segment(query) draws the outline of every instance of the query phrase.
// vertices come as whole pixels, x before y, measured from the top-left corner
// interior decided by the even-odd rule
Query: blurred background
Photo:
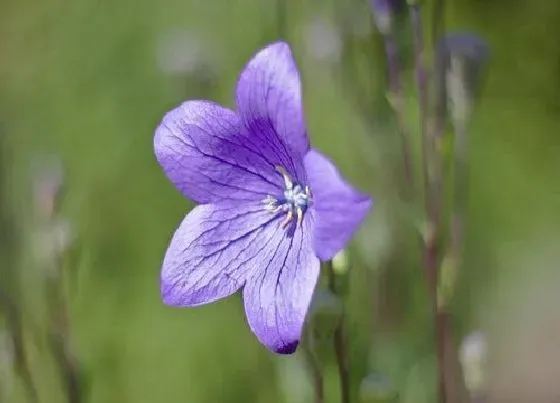
[[[399,194],[397,122],[385,96],[388,90],[385,52],[367,0],[318,1],[210,0],[26,0],[0,2],[0,145],[1,149],[0,328],[0,402],[263,402],[312,402],[314,391],[304,352],[277,357],[260,345],[247,327],[239,297],[195,309],[174,309],[161,304],[158,271],[171,235],[191,204],[168,182],[154,158],[152,143],[154,130],[164,113],[186,99],[210,99],[232,107],[236,79],[243,66],[261,47],[281,37],[289,41],[301,71],[308,128],[313,144],[332,158],[353,184],[376,197],[375,209],[347,250],[343,271],[352,401],[369,401],[368,390],[393,389],[399,400],[370,400],[435,403],[436,364],[432,315],[415,228],[419,225],[421,204],[402,200]],[[436,36],[445,30],[471,31],[485,39],[492,51],[469,130],[469,185],[462,260],[450,305],[455,349],[459,358],[461,341],[473,331],[484,346],[486,400],[500,402],[560,402],[560,234],[560,46],[560,2],[549,0],[446,0],[441,15],[434,11],[436,0],[427,0],[422,8],[427,60],[432,60]],[[405,5],[395,11],[395,27],[404,84],[407,124],[411,129],[414,155],[419,154],[417,99],[414,84],[413,37]],[[329,341],[317,340],[316,353],[324,378],[327,402],[337,402],[339,391],[336,361]]]

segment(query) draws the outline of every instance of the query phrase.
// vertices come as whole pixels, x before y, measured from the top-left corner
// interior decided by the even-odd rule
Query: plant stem
[[[350,388],[349,365],[349,359],[347,347],[347,341],[345,325],[345,314],[343,312],[339,322],[334,331],[333,338],[333,344],[336,357],[340,383],[341,403],[350,403]],[[336,276],[333,266],[332,261],[325,262],[325,268],[327,269],[328,283],[328,288],[333,294],[337,295]]]
[[[58,369],[64,389],[67,403],[79,403],[85,400],[80,379],[80,369],[79,362],[74,355],[72,351],[72,340],[69,323],[69,306],[67,290],[68,286],[66,260],[68,251],[61,251],[53,263],[57,266],[57,275],[53,277],[45,279],[45,283],[47,295],[47,302],[50,314],[49,340],[51,351]],[[54,225],[55,221],[54,217],[51,217],[51,225]]]
[[[431,34],[432,38],[432,43],[437,43],[437,42],[445,29],[445,22],[444,18],[445,10],[445,0],[434,0],[433,10],[432,15],[432,29]]]
[[[389,87],[393,100],[393,105],[397,121],[398,130],[400,137],[403,168],[406,185],[405,187],[407,192],[413,191],[413,178],[409,135],[406,128],[406,119],[404,107],[404,97],[400,77],[400,71],[398,57],[398,47],[393,33],[384,34],[384,43],[387,60],[389,83]]]
[[[437,174],[441,160],[436,152],[434,132],[427,129],[428,109],[428,78],[424,63],[424,44],[422,18],[420,7],[414,3],[410,5],[411,21],[413,30],[415,55],[416,77],[418,89],[420,134],[422,139],[423,159],[423,168],[425,199],[428,227],[424,242],[424,263],[432,305],[434,320],[437,366],[437,383],[436,387],[438,403],[446,403],[445,348],[447,336],[447,318],[445,312],[440,312],[438,301],[439,266],[440,254],[438,243],[441,217],[441,205],[440,201],[442,176]]]
[[[0,289],[0,307],[4,313],[8,326],[14,351],[15,368],[24,385],[27,396],[28,403],[35,403],[38,401],[37,392],[31,371],[29,367],[27,357],[25,345],[24,331],[21,313],[17,306],[8,295],[5,295]]]
[[[317,359],[314,353],[313,348],[313,335],[311,330],[308,325],[307,332],[304,338],[302,347],[309,370],[313,379],[313,386],[315,399],[315,403],[324,403],[324,384],[322,370],[320,364]]]
[[[426,195],[426,204],[428,211],[433,205],[433,190],[431,185],[432,169],[430,165],[434,149],[433,138],[427,129],[428,103],[427,73],[425,68],[424,51],[424,42],[421,12],[419,6],[411,4],[410,9],[414,40],[415,67],[416,71],[416,79],[418,91],[419,107],[419,131],[422,141],[424,186]],[[429,216],[433,215],[433,212],[429,212]]]
[[[69,332],[67,306],[63,288],[60,284],[56,284],[51,291],[52,294],[57,293],[53,297],[57,296],[61,299],[56,302],[52,308],[51,329],[49,339],[51,346],[51,350],[57,364],[63,382],[67,400],[68,403],[78,403],[83,402],[80,384],[79,367],[77,362],[71,351],[70,334]]]
[[[0,266],[0,311],[5,317],[8,330],[14,350],[14,365],[17,373],[23,382],[29,403],[36,403],[38,399],[32,372],[29,366],[25,340],[25,330],[22,309],[17,298],[20,294],[19,279],[16,267],[18,259],[17,250],[20,242],[16,212],[13,204],[14,200],[11,190],[11,158],[13,153],[5,128],[0,125],[0,255],[2,259]]]

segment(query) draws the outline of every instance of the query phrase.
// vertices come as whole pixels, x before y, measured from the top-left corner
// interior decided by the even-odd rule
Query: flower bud
[[[398,394],[392,382],[386,375],[378,373],[371,373],[362,380],[360,387],[360,403],[390,403],[397,402]]]
[[[340,298],[325,288],[317,287],[314,294],[311,304],[308,317],[315,337],[319,339],[324,338],[328,338],[339,324],[342,318],[343,308],[343,304]]]
[[[479,396],[483,394],[486,389],[486,372],[487,350],[487,345],[485,335],[481,332],[474,332],[464,338],[461,344],[459,354],[459,358],[462,368],[466,387],[471,396]]]
[[[489,55],[489,48],[482,39],[472,34],[455,33],[446,35],[440,42],[437,49],[438,74],[444,81],[444,86],[447,99],[447,109],[453,125],[465,124],[470,116],[474,100],[479,88],[481,75]]]
[[[341,250],[341,251],[336,254],[332,260],[333,269],[335,273],[339,275],[343,275],[347,273],[349,269],[349,261],[346,253],[344,249]]]
[[[370,0],[370,3],[373,14],[375,24],[377,28],[382,35],[389,35],[392,31],[393,27],[394,13],[395,0]]]
[[[64,180],[64,174],[61,161],[56,157],[48,157],[37,160],[33,169],[34,189],[33,189],[36,214],[42,219],[47,219],[52,217],[55,213],[56,206]]]

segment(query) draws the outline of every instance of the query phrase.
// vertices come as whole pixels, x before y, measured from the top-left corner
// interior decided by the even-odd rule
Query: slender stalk
[[[333,338],[333,344],[336,357],[340,383],[341,403],[350,403],[350,387],[349,364],[349,359],[347,345],[347,339],[345,325],[345,315],[343,311],[342,316],[334,331]],[[336,275],[334,271],[332,261],[325,262],[325,267],[327,271],[328,281],[328,288],[333,294],[337,295]]]
[[[454,153],[454,195],[453,210],[451,224],[451,248],[455,258],[459,259],[462,251],[463,235],[463,224],[465,212],[465,206],[468,188],[468,170],[467,161],[468,143],[465,122],[456,122],[454,125],[455,138]]]
[[[424,242],[424,263],[433,310],[437,365],[437,383],[436,387],[438,403],[446,403],[446,363],[445,350],[447,335],[447,317],[445,313],[440,311],[438,304],[439,265],[440,253],[438,244],[441,218],[441,205],[440,201],[442,176],[437,173],[441,160],[436,152],[434,131],[429,132],[427,126],[429,106],[428,91],[428,78],[424,63],[424,43],[422,19],[420,7],[415,2],[411,2],[410,9],[414,40],[414,47],[419,106],[419,129],[422,140],[423,156],[423,169],[426,211],[428,223],[428,229]]]
[[[80,370],[79,363],[72,352],[72,340],[69,323],[68,278],[66,259],[69,251],[69,239],[54,244],[57,240],[53,238],[57,232],[63,233],[69,231],[58,216],[58,210],[63,184],[62,174],[58,165],[49,165],[43,169],[36,181],[36,230],[45,234],[46,242],[53,242],[53,252],[51,255],[38,257],[36,263],[36,270],[43,275],[42,279],[45,290],[45,302],[48,309],[49,320],[47,333],[51,353],[54,359],[66,397],[67,403],[81,403],[84,399],[80,383]],[[69,233],[65,235],[59,234],[61,238],[69,238]]]
[[[393,106],[397,121],[398,131],[400,136],[402,160],[407,192],[413,191],[413,178],[409,134],[406,128],[406,119],[404,107],[404,97],[400,77],[400,71],[398,57],[398,48],[393,32],[384,35],[384,43],[387,60],[390,92],[393,98]]]
[[[464,223],[466,199],[468,188],[467,143],[467,136],[465,122],[457,122],[454,126],[455,135],[454,158],[454,175],[453,204],[450,225],[450,238],[449,251],[454,267],[456,271],[460,268],[462,257],[464,230]],[[460,372],[460,368],[457,362],[455,354],[456,348],[451,328],[452,315],[448,310],[446,306],[439,306],[438,316],[443,316],[444,324],[443,333],[445,348],[444,358],[445,360],[445,371],[447,375],[446,382],[446,394],[448,402],[459,402],[465,392],[464,386],[459,376]]]
[[[79,403],[83,401],[80,385],[79,366],[77,361],[71,351],[71,341],[68,323],[68,319],[67,306],[63,288],[60,284],[56,284],[50,292],[56,293],[53,297],[59,297],[53,305],[52,310],[51,328],[49,338],[52,353],[57,364],[63,383],[67,401],[69,403]]]
[[[307,364],[309,370],[313,379],[314,399],[315,403],[324,403],[324,383],[322,371],[320,364],[317,359],[313,350],[313,335],[311,330],[308,326],[307,333],[303,340],[303,350]]]
[[[0,307],[5,316],[14,350],[14,359],[16,371],[23,383],[28,403],[34,403],[38,402],[38,396],[33,377],[28,361],[25,345],[24,327],[21,312],[17,305],[13,302],[9,296],[5,294],[0,289]]]
[[[432,29],[431,34],[432,38],[432,43],[436,43],[438,41],[445,29],[445,21],[444,17],[445,11],[445,0],[434,0],[434,3],[432,11]]]
[[[67,250],[61,250],[51,264],[55,265],[56,274],[51,277],[45,279],[50,317],[50,323],[48,338],[53,356],[59,372],[66,398],[67,403],[82,403],[85,399],[81,386],[80,379],[80,368],[79,363],[72,351],[72,337],[69,324],[69,305],[67,291],[68,282],[65,261],[65,257],[67,257]],[[56,218],[50,217],[50,225],[56,225]]]
[[[422,139],[423,159],[423,167],[424,185],[426,196],[426,205],[428,209],[433,205],[433,190],[431,184],[432,168],[431,170],[430,162],[434,152],[433,139],[427,129],[428,107],[428,81],[424,57],[424,40],[423,33],[422,18],[419,5],[411,5],[410,9],[414,40],[415,71],[419,104],[419,133]]]
[[[34,403],[38,402],[36,386],[33,379],[33,375],[29,365],[26,347],[24,316],[17,297],[19,293],[19,280],[16,269],[17,259],[17,251],[19,234],[17,230],[17,220],[14,208],[12,204],[12,195],[10,191],[10,182],[11,176],[9,172],[11,168],[9,158],[12,154],[4,128],[0,126],[0,255],[2,259],[0,266],[0,311],[5,317],[8,331],[10,335],[14,351],[14,359],[15,371],[22,380],[29,403]]]

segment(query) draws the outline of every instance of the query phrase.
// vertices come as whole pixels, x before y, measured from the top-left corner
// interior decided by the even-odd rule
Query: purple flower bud
[[[447,96],[448,110],[454,123],[463,123],[468,119],[474,99],[480,86],[480,79],[484,68],[489,57],[489,47],[482,39],[475,35],[466,33],[453,33],[445,36],[438,45],[437,50],[438,76],[445,82],[442,86]]]
[[[382,35],[387,35],[391,32],[393,23],[393,16],[395,9],[395,0],[370,0],[370,4],[372,9],[375,24]]]
[[[64,173],[61,161],[56,157],[47,157],[35,161],[35,165],[33,168],[34,194],[34,198],[37,214],[43,218],[53,217],[64,179]]]

